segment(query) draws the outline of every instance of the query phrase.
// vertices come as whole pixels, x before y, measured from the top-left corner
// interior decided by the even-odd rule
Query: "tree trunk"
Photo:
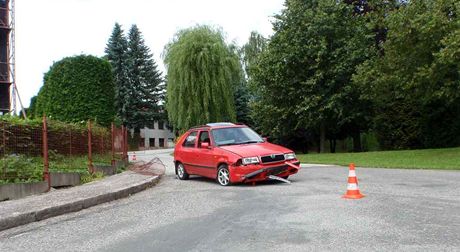
[[[302,145],[302,152],[303,154],[307,154],[308,152],[308,141],[305,141]]]
[[[362,150],[361,143],[360,134],[359,130],[356,130],[353,134],[353,152],[361,152]]]
[[[324,123],[321,123],[320,128],[320,153],[324,153],[325,151],[326,132],[325,126]]]
[[[330,144],[330,153],[335,153],[336,151],[336,139],[334,138],[335,139],[331,139],[329,140]]]

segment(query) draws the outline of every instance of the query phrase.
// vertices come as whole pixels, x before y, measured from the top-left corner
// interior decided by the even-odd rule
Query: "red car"
[[[298,172],[300,163],[297,159],[293,151],[278,145],[269,143],[247,126],[230,123],[211,123],[206,125],[192,128],[182,135],[177,143],[174,152],[174,159],[176,174],[179,179],[184,180],[188,179],[190,175],[198,175],[214,179],[222,186],[226,186],[232,183],[261,181],[273,178],[283,180],[279,178],[287,179],[289,176]]]

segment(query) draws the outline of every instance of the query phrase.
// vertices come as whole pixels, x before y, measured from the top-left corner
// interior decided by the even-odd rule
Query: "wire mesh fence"
[[[49,180],[49,172],[73,172],[89,174],[94,172],[93,165],[114,165],[116,160],[127,160],[127,152],[126,129],[113,126],[111,129],[95,126],[89,121],[87,125],[67,124],[59,122],[49,121],[44,117],[42,122],[36,121],[22,123],[0,120],[0,184],[34,182]]]
[[[61,128],[50,123],[47,128],[48,142],[49,171],[54,172],[68,172],[72,171],[79,172],[87,172],[87,166],[85,160],[88,153],[87,141],[88,135],[87,131],[85,130],[73,128]],[[75,162],[74,159],[79,159],[80,162]]]
[[[0,157],[0,166],[2,171],[0,175],[0,184],[5,183],[11,183],[37,181],[42,180],[43,172],[43,166],[41,161],[42,139],[42,128],[38,125],[16,125],[6,122],[0,121]]]

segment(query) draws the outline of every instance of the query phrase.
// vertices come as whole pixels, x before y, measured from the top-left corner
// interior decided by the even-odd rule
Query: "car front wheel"
[[[176,171],[177,177],[181,180],[187,180],[189,178],[189,174],[187,173],[183,164],[182,163],[178,163],[176,167]]]
[[[218,169],[217,176],[217,181],[220,185],[225,186],[231,185],[230,184],[230,173],[228,167],[225,165],[220,165]]]

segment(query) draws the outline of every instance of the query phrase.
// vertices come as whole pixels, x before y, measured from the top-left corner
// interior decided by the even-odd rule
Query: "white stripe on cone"
[[[347,190],[358,190],[359,189],[357,184],[355,183],[349,183],[347,187]]]
[[[349,170],[349,175],[347,176],[352,177],[356,177],[356,173],[355,170]]]

